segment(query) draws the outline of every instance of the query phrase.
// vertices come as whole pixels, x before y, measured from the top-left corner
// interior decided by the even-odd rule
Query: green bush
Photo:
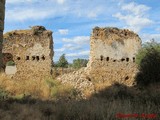
[[[160,64],[160,44],[153,41],[150,43],[148,43],[144,44],[142,48],[138,54],[136,58],[136,61],[139,66],[139,72],[136,77],[137,86],[138,85],[144,85],[142,86],[149,85],[151,83],[155,83],[160,82],[160,66],[159,68]]]
[[[147,42],[142,45],[142,50],[141,48],[136,56],[136,62],[139,66],[140,65],[142,60],[147,54],[153,50],[160,52],[160,43],[158,43],[153,40],[151,42]]]
[[[15,66],[15,62],[12,61],[8,61],[6,64],[6,66]]]
[[[6,99],[7,98],[9,93],[5,91],[1,86],[0,89],[0,100]]]
[[[82,67],[86,67],[88,62],[89,61],[85,59],[81,59],[77,58],[79,59],[75,59],[74,58],[72,67],[78,69]]]

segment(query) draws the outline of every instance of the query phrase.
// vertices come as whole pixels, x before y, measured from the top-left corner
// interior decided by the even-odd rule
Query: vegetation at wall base
[[[75,99],[80,98],[79,95],[79,91],[72,86],[68,84],[62,85],[64,84],[62,84],[58,81],[51,79],[47,79],[46,82],[49,87],[50,91],[50,98],[53,100],[57,100],[62,99],[66,100],[71,99]]]
[[[6,64],[6,66],[15,66],[15,62],[12,61],[8,61]]]

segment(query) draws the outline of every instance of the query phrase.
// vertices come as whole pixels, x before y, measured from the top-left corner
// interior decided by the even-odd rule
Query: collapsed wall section
[[[3,52],[4,56],[3,58],[4,68],[10,60],[14,62],[17,69],[17,71],[14,76],[17,79],[35,79],[39,77],[43,77],[47,75],[50,75],[52,71],[51,70],[53,62],[53,45],[52,32],[48,30],[47,30],[42,26],[35,26],[31,28],[33,29],[25,30],[17,30],[10,32],[9,32],[4,35],[3,48]]]
[[[90,76],[92,80],[101,81],[107,81],[133,81],[135,75],[137,71],[137,67],[135,63],[136,55],[138,51],[141,47],[141,40],[138,35],[131,31],[125,29],[111,28],[112,27],[102,28],[97,27],[93,29],[90,40],[90,55],[89,62],[87,66],[87,71]]]

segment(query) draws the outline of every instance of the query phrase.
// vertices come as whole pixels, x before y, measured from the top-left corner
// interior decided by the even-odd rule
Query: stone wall
[[[5,0],[0,0],[0,68],[1,70],[2,62],[2,46],[3,36],[4,24],[5,10]]]
[[[60,81],[64,84],[68,83],[72,85],[76,88],[81,91],[83,98],[85,98],[89,95],[105,88],[117,82],[121,84],[124,84],[128,86],[132,86],[133,85],[135,80],[134,79],[135,76],[138,71],[136,63],[135,64],[136,55],[138,51],[141,47],[141,40],[138,35],[131,31],[127,30],[123,30],[116,28],[99,28],[97,27],[93,29],[93,30],[90,41],[90,55],[89,62],[86,67],[72,73],[67,74],[60,76],[56,79]]]
[[[4,56],[3,60],[4,66],[4,68],[8,61],[14,61],[16,65],[17,69],[17,71],[15,75],[14,74],[14,78],[19,79],[36,79],[40,77],[44,77],[51,74],[52,63],[53,55],[53,45],[52,32],[48,30],[47,30],[42,26],[35,26],[28,30],[17,30],[10,32],[9,32],[4,35],[3,48],[3,52]]]
[[[97,27],[93,29],[90,40],[90,57],[89,62],[87,66],[87,70],[88,74],[92,80],[105,82],[104,81],[120,81],[124,83],[128,83],[132,84],[134,80],[134,77],[137,71],[137,67],[135,63],[136,55],[138,51],[141,47],[141,40],[138,35],[131,31],[125,29],[111,28],[101,28]]]

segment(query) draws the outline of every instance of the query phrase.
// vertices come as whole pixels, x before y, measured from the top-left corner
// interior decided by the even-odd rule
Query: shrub
[[[75,59],[74,58],[72,67],[78,69],[82,67],[86,67],[88,62],[89,61],[85,59],[81,59],[77,58],[79,59]]]
[[[15,66],[15,62],[12,61],[8,61],[6,64],[6,66]]]
[[[6,91],[1,87],[0,88],[0,98],[1,100],[7,98],[9,93]]]
[[[151,42],[147,42],[142,45],[142,48],[141,48],[136,56],[136,62],[139,66],[141,64],[142,60],[147,54],[148,53],[152,51],[153,50],[158,51],[156,52],[160,52],[160,43],[155,42],[153,39]]]
[[[151,83],[155,83],[160,82],[160,66],[159,68],[160,64],[160,44],[157,43],[153,41],[151,43],[147,43],[143,45],[143,47],[140,51],[137,56],[137,60],[136,60],[139,66],[139,72],[136,76],[136,80],[138,86],[139,85],[145,86],[150,84]]]

